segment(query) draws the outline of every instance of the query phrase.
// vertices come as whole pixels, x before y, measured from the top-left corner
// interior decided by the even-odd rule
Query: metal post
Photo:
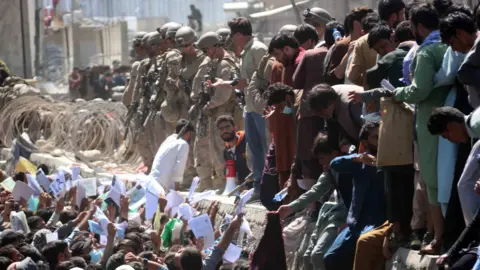
[[[22,42],[23,70],[23,77],[26,78],[27,76],[27,66],[26,51],[25,32],[24,26],[25,24],[24,17],[23,0],[19,0],[20,15],[21,25],[21,33],[22,37],[21,38]]]

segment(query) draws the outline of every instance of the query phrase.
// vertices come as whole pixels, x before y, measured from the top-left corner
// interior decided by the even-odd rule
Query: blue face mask
[[[96,250],[92,249],[92,250],[89,254],[91,257],[91,262],[94,263],[100,263],[101,259],[103,255],[103,249],[100,249]]]
[[[291,114],[292,112],[292,108],[288,106],[285,106],[283,112],[285,114]]]

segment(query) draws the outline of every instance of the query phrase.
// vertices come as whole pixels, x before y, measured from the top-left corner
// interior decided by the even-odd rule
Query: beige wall
[[[0,38],[1,42],[0,49],[0,59],[4,60],[12,73],[27,78],[32,77],[33,71],[33,65],[32,48],[33,46],[32,33],[30,33],[31,23],[29,23],[30,18],[29,11],[33,13],[35,1],[27,0],[29,1],[22,1],[23,5],[23,22],[21,21],[20,8],[20,1],[0,1],[0,15],[1,19],[0,30]],[[23,40],[22,37],[22,24],[23,26]],[[33,4],[33,7],[28,7]]]
[[[139,32],[143,31],[148,32],[156,31],[156,29],[160,27],[167,22],[167,18],[161,17],[148,17],[146,18],[137,18],[137,27],[136,31]]]

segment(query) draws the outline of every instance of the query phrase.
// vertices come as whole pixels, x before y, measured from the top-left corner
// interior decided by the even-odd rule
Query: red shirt
[[[280,82],[292,87],[293,85],[293,75],[297,67],[300,63],[306,51],[301,47],[299,47],[298,53],[296,57],[294,62],[289,65],[285,67],[281,62],[275,61],[272,67],[272,70],[270,80],[270,84]]]

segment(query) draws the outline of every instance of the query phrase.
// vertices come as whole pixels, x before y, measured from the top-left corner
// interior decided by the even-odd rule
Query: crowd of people
[[[123,101],[133,116],[133,138],[144,163],[139,169],[143,176],[131,181],[98,179],[88,198],[84,193],[88,180],[76,177],[73,169],[53,173],[49,180],[50,188],[37,187],[42,174],[49,175],[48,168],[39,165],[36,175],[18,173],[0,183],[0,206],[3,210],[0,238],[0,269],[167,269],[171,270],[250,269],[303,269],[350,270],[381,269],[399,248],[407,248],[425,255],[439,255],[437,265],[450,269],[480,269],[478,257],[480,211],[480,185],[478,163],[480,129],[479,94],[480,84],[474,80],[480,69],[477,33],[480,28],[479,4],[473,8],[443,0],[426,1],[380,0],[375,10],[365,6],[353,8],[342,22],[336,21],[325,9],[314,7],[304,11],[304,24],[283,26],[267,46],[253,37],[252,24],[247,18],[239,17],[228,22],[228,27],[197,37],[193,28],[170,22],[149,33],[138,33],[133,43],[138,59],[133,63]],[[244,186],[237,195],[237,213],[222,217],[213,241],[199,234],[193,194],[230,194],[237,185]],[[259,200],[268,211],[263,235],[254,252],[246,250],[236,231],[245,232],[248,224],[241,210],[247,200]],[[214,226],[217,219],[218,204],[211,203],[205,222]],[[186,202],[176,205],[175,193],[192,187]],[[26,199],[18,195],[25,182],[37,195]],[[63,178],[68,183],[58,189],[58,179]],[[244,250],[232,258],[235,248]]]
[[[81,69],[77,67],[74,67],[72,72],[68,75],[69,96],[72,101],[78,98],[87,100],[97,98],[107,100],[112,97],[113,89],[118,86],[125,86],[126,82],[126,74],[128,71],[128,66],[120,66],[119,61],[113,61],[112,67],[108,66],[100,66],[88,67]]]

